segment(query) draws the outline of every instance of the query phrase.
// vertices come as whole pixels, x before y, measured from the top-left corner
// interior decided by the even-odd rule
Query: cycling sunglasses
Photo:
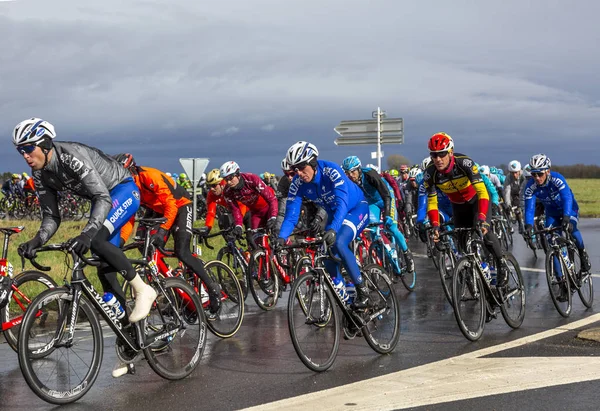
[[[211,189],[215,188],[221,184],[218,183],[213,184],[209,185],[209,189]]]
[[[16,147],[17,151],[22,155],[27,154],[29,155],[30,154],[35,150],[37,146],[35,145],[22,145]]]
[[[229,175],[225,177],[224,176],[224,180],[228,182],[232,180],[232,179],[236,177],[236,174],[233,174]]]
[[[405,170],[406,171],[400,171],[401,174],[408,174],[409,172]]]
[[[536,178],[540,178],[544,176],[546,174],[543,172],[531,172],[532,177]]]
[[[449,154],[448,151],[444,151],[442,152],[430,152],[431,159],[432,158],[444,158]]]
[[[296,172],[294,171],[284,171],[284,174],[289,177],[294,177],[296,174]]]
[[[293,167],[295,172],[304,171],[309,165],[309,163],[307,162],[303,162],[298,164]]]

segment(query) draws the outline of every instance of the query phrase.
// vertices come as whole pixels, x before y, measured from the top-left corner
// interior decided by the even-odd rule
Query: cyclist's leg
[[[195,273],[199,276],[206,286],[208,290],[210,301],[210,306],[211,312],[216,313],[220,305],[220,288],[218,284],[212,280],[206,271],[202,262],[193,256],[190,250],[190,245],[192,237],[192,218],[193,214],[192,205],[190,204],[179,208],[175,221],[171,229],[174,237],[174,247],[176,257],[180,260]]]
[[[579,254],[581,261],[581,270],[584,272],[591,270],[591,266],[587,252],[585,249],[583,238],[581,232],[578,228],[578,214],[569,218],[573,228],[571,235],[572,234],[575,243],[578,249]]]
[[[244,215],[243,220],[244,229],[245,227],[246,231],[246,238],[247,243],[249,250],[253,250],[257,248],[257,247],[252,237],[252,234],[249,232],[247,230],[251,228],[251,217],[252,213],[248,209]]]
[[[504,258],[501,245],[499,240],[495,233],[490,228],[484,236],[483,241],[487,249],[492,255],[496,261],[497,273],[497,284],[500,288],[504,286],[508,280],[509,270],[508,264]],[[486,220],[490,225],[492,216],[492,203],[490,200]],[[473,225],[477,220],[479,212],[475,212],[474,214]]]
[[[412,254],[409,249],[405,238],[398,228],[397,219],[397,211],[393,201],[390,210],[390,216],[393,220],[393,224],[388,229],[392,234],[399,245],[404,255],[404,258],[406,262],[406,266],[407,272],[412,273],[415,269]]]

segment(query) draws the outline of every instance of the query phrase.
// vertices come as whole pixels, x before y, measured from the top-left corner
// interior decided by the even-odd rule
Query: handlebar
[[[86,264],[92,266],[99,266],[102,262],[94,257],[90,259],[80,255],[76,254],[74,251],[70,250],[71,244],[68,242],[64,242],[65,243],[49,244],[35,249],[36,254],[41,252],[56,251],[62,251],[71,253],[71,257],[75,260],[78,258]],[[44,266],[40,264],[36,261],[36,256],[30,259],[31,264],[36,268],[41,271],[50,271],[51,267]],[[21,256],[22,261],[24,263],[25,257]]]

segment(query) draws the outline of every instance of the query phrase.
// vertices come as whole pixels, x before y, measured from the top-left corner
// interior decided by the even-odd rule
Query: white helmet
[[[410,180],[411,179],[417,179],[417,177],[423,172],[417,167],[415,167],[410,169],[408,175]]]
[[[291,168],[288,163],[287,158],[284,158],[281,162],[281,169],[284,171],[291,171]]]
[[[238,164],[234,161],[230,161],[225,163],[220,167],[220,177],[223,178],[236,173],[239,173],[240,168]]]
[[[523,173],[526,178],[532,177],[531,176],[531,172],[530,174],[531,166],[528,164],[527,163],[523,169]]]
[[[32,118],[20,122],[15,128],[13,132],[13,144],[17,146],[19,145],[32,144],[38,145],[43,139],[48,138],[53,139],[57,136],[53,125],[39,118]]]
[[[432,160],[430,156],[428,156],[424,158],[422,162],[421,167],[423,171],[431,164]]]
[[[200,185],[202,185],[206,183],[206,179],[207,177],[206,173],[203,173],[200,178],[199,182],[197,183]]]
[[[314,156],[314,158],[318,157],[319,153],[317,149],[313,144],[303,141],[299,141],[293,145],[289,148],[286,157],[286,159],[291,168],[301,163],[310,161]]]
[[[529,163],[531,167],[531,172],[537,172],[545,170],[550,168],[551,166],[551,162],[550,160],[546,155],[542,154],[537,154],[533,156],[532,156]]]
[[[481,174],[485,174],[483,175],[489,176],[490,174],[490,170],[489,166],[485,165],[481,165],[479,168],[480,175]]]
[[[508,166],[509,172],[517,172],[521,171],[521,164],[519,161],[515,160],[514,160],[510,162]]]

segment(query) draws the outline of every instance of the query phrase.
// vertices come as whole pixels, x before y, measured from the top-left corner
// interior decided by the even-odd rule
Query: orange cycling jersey
[[[476,195],[479,203],[479,220],[485,220],[487,212],[489,200],[489,195],[475,163],[468,157],[462,154],[456,153],[451,160],[449,167],[444,171],[438,171],[433,163],[424,171],[423,182],[428,194],[428,202],[427,211],[429,219],[434,226],[439,226],[439,216],[437,204],[437,199],[436,186],[447,195],[452,204],[463,204],[473,201]]]
[[[32,177],[29,177],[26,181],[24,188],[25,191],[31,191],[31,192],[35,191],[35,187],[34,180]]]
[[[220,196],[216,195],[212,190],[208,192],[207,201],[207,213],[205,222],[205,226],[212,229],[214,223],[214,219],[216,215],[217,205],[220,205],[227,208],[227,202],[224,197],[222,192]],[[248,209],[248,207],[242,203],[238,202],[238,206],[241,212],[244,217]],[[226,184],[225,180],[222,180],[220,184],[223,188]]]
[[[155,168],[145,167],[138,167],[138,173],[133,176],[136,184],[140,191],[140,205],[161,215],[168,220],[159,227],[169,230],[173,225],[178,212],[178,209],[191,203],[188,193],[176,184],[173,179]],[[121,229],[121,238],[127,240],[133,228],[134,220],[133,218]]]

